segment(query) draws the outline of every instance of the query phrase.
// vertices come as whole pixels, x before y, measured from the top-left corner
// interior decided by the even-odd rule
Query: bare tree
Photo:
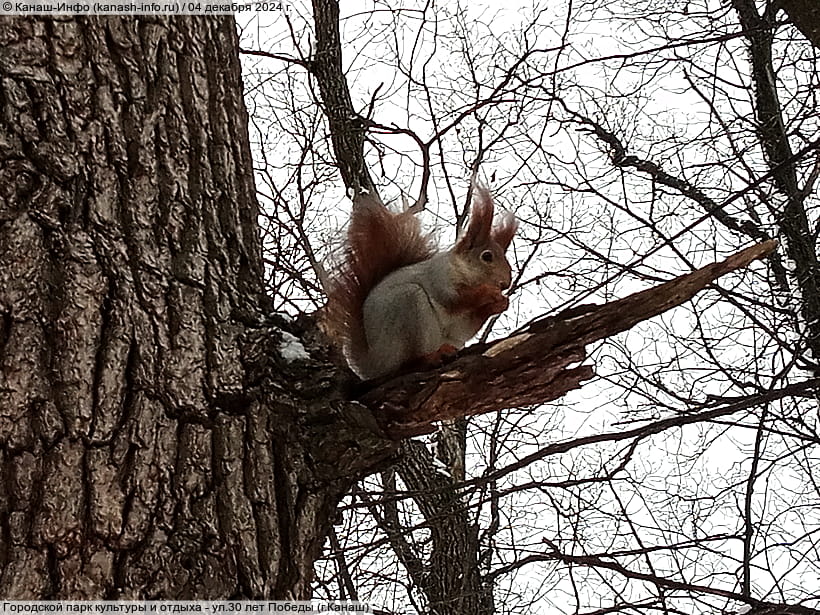
[[[570,612],[814,612],[818,605],[817,466],[815,303],[818,153],[816,10],[795,3],[702,2],[553,3],[518,15],[459,5],[385,5],[339,18],[332,3],[319,2],[290,25],[295,49],[332,49],[334,70],[306,71],[298,87],[323,106],[334,139],[317,150],[336,157],[346,186],[375,182],[387,193],[414,184],[413,199],[427,193],[431,215],[458,223],[465,214],[464,194],[476,168],[493,176],[498,197],[515,208],[524,225],[516,292],[521,310],[496,324],[516,330],[535,311],[577,309],[591,300],[604,301],[691,270],[747,244],[780,237],[785,250],[767,261],[769,268],[731,277],[682,310],[592,348],[600,377],[587,395],[532,413],[518,411],[459,422],[439,432],[429,450],[416,442],[404,447],[396,468],[361,484],[344,506],[345,523],[320,589],[337,596],[340,568],[361,597],[397,594],[420,612],[529,612],[538,607]],[[398,412],[394,427],[417,433],[427,424],[407,425],[407,401],[442,391],[434,377],[375,389],[361,399]],[[484,366],[464,369],[498,385]],[[469,404],[479,408],[487,390],[463,387],[477,392]],[[491,389],[517,395],[521,390],[508,384]],[[357,180],[353,168],[380,170]],[[356,139],[340,142],[339,130],[356,132]],[[459,407],[445,394],[438,409]],[[344,72],[351,92],[342,90]]]
[[[528,452],[507,445],[523,427],[508,428],[508,414],[493,419],[493,452],[482,474],[467,473],[466,425],[457,423],[434,454],[409,441],[395,481],[388,464],[406,435],[430,430],[432,422],[556,399],[590,376],[586,346],[682,303],[717,279],[771,253],[774,244],[765,242],[723,259],[740,245],[725,245],[707,255],[680,251],[676,279],[648,257],[675,244],[651,209],[649,236],[662,241],[639,248],[635,264],[582,242],[549,211],[530,219],[531,261],[556,237],[584,251],[571,256],[585,276],[555,276],[576,289],[556,317],[536,319],[507,339],[473,347],[444,368],[365,387],[353,384],[308,321],[272,315],[265,280],[234,22],[224,19],[89,18],[0,20],[0,151],[3,197],[0,213],[0,462],[5,479],[0,487],[0,593],[8,598],[308,597],[324,540],[347,545],[349,538],[330,531],[339,503],[358,478],[380,471],[388,496],[356,490],[345,514],[371,509],[422,595],[422,607],[449,612],[485,612],[497,605],[501,582],[529,567],[550,570],[556,592],[573,587],[578,611],[607,586],[613,599],[600,608],[674,610],[694,601],[794,612],[814,596],[791,579],[813,571],[811,515],[796,504],[814,493],[809,483],[784,500],[809,529],[791,541],[790,526],[774,516],[761,538],[747,529],[771,510],[755,507],[755,481],[786,458],[790,469],[811,477],[814,432],[797,407],[815,392],[802,351],[813,339],[807,310],[756,311],[768,281],[758,268],[710,291],[738,309],[732,315],[771,335],[754,357],[726,363],[725,349],[703,344],[715,357],[715,387],[693,388],[688,397],[637,363],[629,373],[642,378],[628,395],[645,395],[662,419],[551,443],[536,437]],[[566,110],[558,125],[618,136],[615,130],[558,96],[555,59],[567,46],[490,54],[465,44],[475,90],[449,89],[456,111],[447,111],[430,81],[409,69],[408,82],[428,92],[430,136],[378,121],[378,85],[371,90],[371,104],[357,105],[344,79],[337,5],[316,0],[314,28],[292,30],[296,53],[276,59],[310,75],[306,107],[284,122],[302,146],[289,184],[280,185],[271,171],[266,198],[297,226],[288,236],[277,223],[262,228],[276,270],[268,277],[280,294],[279,305],[303,309],[317,298],[323,272],[308,222],[320,203],[331,161],[349,189],[374,188],[393,163],[375,136],[411,138],[421,159],[419,201],[435,182],[451,192],[455,219],[465,218],[467,206],[452,170],[447,139],[468,139],[470,174],[498,151],[545,154],[545,135],[522,130],[545,103]],[[644,443],[690,425],[714,430],[695,443],[691,459],[702,461],[723,420],[760,434],[746,488],[741,588],[711,575],[731,555],[704,509],[674,518],[698,526],[691,532],[659,521],[652,501],[637,514],[623,496],[639,494],[635,452]],[[508,502],[534,493],[546,496],[551,524],[522,535],[501,521]],[[803,555],[783,573],[775,566],[763,571],[777,578],[776,591],[755,585],[762,557],[785,552]],[[609,300],[629,276],[661,285],[599,307],[581,304],[590,298]],[[334,553],[341,588],[364,599],[346,558]],[[766,174],[735,190],[720,205],[736,203],[769,180]],[[511,190],[527,193],[531,160],[522,156]],[[668,488],[666,512],[704,499]],[[690,577],[686,561],[693,554],[710,553],[712,568]],[[410,489],[424,521],[408,528],[407,499],[398,489]],[[517,284],[522,294],[551,272],[535,268]],[[565,183],[569,195],[592,194],[606,202],[607,192]],[[494,373],[492,395],[477,395],[472,384]],[[739,491],[713,482],[720,507]],[[804,165],[803,157],[767,162],[774,178],[787,163]],[[449,22],[468,29],[468,14],[456,10]],[[606,369],[610,356],[598,348],[591,356]],[[544,509],[511,509],[522,521]],[[520,34],[524,43],[538,30],[536,19]],[[592,529],[587,511],[609,523]],[[800,190],[813,173],[798,167]],[[317,103],[328,119],[329,132],[318,122]],[[529,485],[516,480],[522,469],[532,473]],[[419,532],[429,532],[432,542],[415,542]],[[546,460],[550,475],[532,465]],[[706,322],[705,305],[692,312]]]

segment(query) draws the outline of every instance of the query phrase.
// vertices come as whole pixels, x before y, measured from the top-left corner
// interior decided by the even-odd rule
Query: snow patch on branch
[[[437,457],[433,457],[433,466],[436,472],[448,478],[452,478],[449,468]]]
[[[288,332],[282,331],[281,334],[282,339],[279,345],[280,354],[285,361],[289,362],[309,360],[310,356],[298,338]]]

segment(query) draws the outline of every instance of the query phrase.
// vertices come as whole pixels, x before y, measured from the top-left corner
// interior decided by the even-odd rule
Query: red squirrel
[[[355,200],[340,263],[330,277],[325,325],[341,345],[352,368],[364,381],[386,375],[408,366],[435,363],[442,355],[454,353],[476,334],[490,316],[504,311],[510,303],[503,293],[511,285],[511,267],[504,255],[517,229],[517,221],[511,213],[505,212],[493,227],[494,204],[489,190],[477,185],[469,224],[451,249],[439,252],[430,236],[422,232],[418,218],[411,210],[394,214],[368,194],[359,195]]]

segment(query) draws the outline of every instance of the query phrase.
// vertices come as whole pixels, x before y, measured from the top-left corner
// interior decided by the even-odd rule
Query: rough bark
[[[396,446],[378,435],[369,412],[338,399],[334,368],[318,360],[281,360],[281,344],[297,349],[282,328],[265,319],[256,203],[233,19],[63,18],[0,19],[0,470],[0,594],[5,598],[148,598],[307,597],[312,571],[338,500],[357,476],[392,453]]]

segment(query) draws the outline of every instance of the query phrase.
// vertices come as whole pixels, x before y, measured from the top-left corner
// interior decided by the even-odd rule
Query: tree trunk
[[[780,0],[779,5],[787,14],[797,29],[816,47],[820,50],[820,4],[815,0]]]
[[[779,212],[778,223],[783,235],[785,248],[794,265],[795,276],[802,295],[801,310],[806,330],[806,344],[815,361],[820,360],[820,266],[806,202],[811,190],[800,184],[797,165],[800,157],[796,158],[780,95],[772,54],[772,44],[775,31],[774,11],[760,13],[754,0],[731,0],[746,36],[754,84],[754,103],[759,141],[769,166],[774,186],[783,202],[773,200],[769,207]],[[805,24],[812,20],[807,15]]]
[[[0,594],[5,598],[307,598],[312,573],[337,503],[354,479],[395,451],[395,444],[379,436],[369,413],[340,401],[339,387],[319,345],[309,345],[310,359],[290,335],[304,333],[294,325],[266,320],[256,202],[234,22],[224,18],[59,18],[0,19],[0,444]]]

